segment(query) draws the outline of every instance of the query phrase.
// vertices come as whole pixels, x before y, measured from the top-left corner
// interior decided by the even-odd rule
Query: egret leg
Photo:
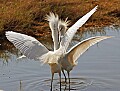
[[[70,72],[68,70],[67,74],[68,73],[69,85],[69,91],[70,91]]]
[[[59,72],[59,76],[60,86],[60,91],[61,91],[61,72]]]
[[[53,81],[54,73],[52,73],[51,85],[51,87],[50,91],[52,91],[52,85]]]
[[[67,79],[63,69],[62,70],[63,74],[65,78],[65,83],[67,83]]]

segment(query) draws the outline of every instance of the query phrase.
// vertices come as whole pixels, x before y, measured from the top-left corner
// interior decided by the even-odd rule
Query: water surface
[[[116,27],[118,28],[111,26],[102,28],[106,33],[104,35],[116,36],[114,38],[108,39],[97,44],[93,46],[78,59],[79,62],[77,66],[72,70],[70,75],[71,77],[71,90],[74,91],[120,91],[120,42],[120,32],[119,34],[120,27]],[[45,65],[41,66],[40,62],[32,60],[27,59],[17,60],[17,57],[21,55],[21,53],[13,47],[8,47],[8,49],[1,48],[0,53],[0,90],[7,91],[49,91],[50,89],[50,82],[51,76],[50,69],[48,65]],[[54,80],[53,87],[54,91],[59,91],[59,83],[58,76],[56,73]],[[79,34],[77,34],[72,42],[71,46],[76,44],[80,39],[80,38]],[[65,85],[64,80],[62,75],[62,90],[65,91],[69,90],[68,89],[68,85]],[[87,38],[91,36],[100,35],[100,33],[96,33],[98,34],[89,34],[85,35],[82,39],[83,39]],[[49,41],[45,42],[48,47],[52,47]]]

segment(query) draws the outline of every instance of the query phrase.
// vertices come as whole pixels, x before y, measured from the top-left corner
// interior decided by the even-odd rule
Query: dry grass
[[[116,24],[116,23],[120,22],[120,0],[2,0],[4,1],[0,1],[0,34],[4,34],[4,31],[6,31],[10,30],[22,32],[35,36],[42,36],[44,35],[49,36],[50,32],[48,31],[49,29],[47,22],[44,21],[44,17],[46,13],[47,14],[51,11],[52,11],[60,15],[60,17],[64,19],[68,16],[70,21],[71,19],[72,24],[81,17],[97,5],[99,5],[98,11],[94,14],[84,26],[85,27],[97,27],[104,26],[112,24]]]
[[[0,29],[1,31],[6,30],[13,30],[26,28],[30,28],[32,23],[34,20],[35,14],[39,11],[38,8],[39,10],[37,3],[33,3],[33,1],[32,0],[28,1],[30,0],[23,0],[17,1],[13,0],[9,1],[6,0],[6,2],[4,1],[0,6],[0,10],[1,8],[0,13],[1,11],[0,18]]]

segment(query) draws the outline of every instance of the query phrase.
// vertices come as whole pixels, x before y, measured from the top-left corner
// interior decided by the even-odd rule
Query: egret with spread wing
[[[110,38],[112,37],[102,36],[95,36],[97,37],[93,37],[83,41],[77,44],[73,47],[67,52],[65,53],[64,57],[60,59],[61,65],[62,66],[61,69],[65,77],[65,83],[66,81],[66,77],[64,73],[64,70],[66,70],[68,74],[69,82],[69,90],[70,88],[70,79],[69,74],[71,70],[72,70],[75,65],[77,65],[77,60],[79,56],[80,58],[80,54],[81,55],[91,46],[105,39]],[[62,41],[58,40],[54,41],[55,43],[54,42],[54,47],[58,47],[57,48],[60,46],[59,43],[60,41],[61,43],[61,45],[64,46],[65,50],[66,51],[72,38],[76,32],[79,27],[83,25],[86,21],[86,18],[89,18],[90,14],[95,12],[95,11],[97,8],[97,6],[88,13],[76,22],[73,26],[69,28],[66,34],[65,33],[66,32],[66,28],[62,28],[64,29],[62,34],[63,36],[61,37],[63,37]],[[62,36],[58,33],[60,32],[61,32],[58,27],[59,27],[59,22],[58,15],[56,15],[57,16],[56,19],[52,19],[54,15],[55,18],[55,15],[53,13],[50,13],[50,17],[49,15],[47,19],[49,22],[50,26],[54,26],[51,29],[53,34],[54,31],[54,34],[51,36],[55,39],[52,40],[58,39],[60,38],[58,37]],[[68,23],[64,22],[63,26],[61,27],[66,27]],[[57,20],[57,23],[54,22],[54,24],[52,20]],[[57,28],[53,28],[56,26],[57,24]],[[55,33],[56,31],[57,33]],[[65,34],[65,36],[63,35]],[[57,46],[56,45],[57,42]]]
[[[61,60],[64,60],[66,57],[66,53],[67,53],[66,51],[74,35],[79,27],[81,27],[89,18],[96,10],[97,8],[97,6],[94,8],[80,19],[72,26],[69,28],[63,37],[56,36],[58,37],[57,41],[61,43],[59,44],[55,44],[54,51],[50,51],[42,44],[34,38],[26,35],[24,34],[22,34],[10,31],[6,32],[6,36],[9,41],[13,43],[15,47],[19,49],[23,54],[24,55],[29,58],[32,59],[39,60],[50,65],[51,69],[52,76],[51,85],[51,91],[52,91],[52,84],[54,73],[59,73],[60,79],[60,89],[61,91],[61,63],[63,64]],[[60,34],[59,31],[63,28],[59,26],[60,22],[53,28],[56,28],[58,29],[58,34]],[[53,39],[54,43],[56,40]],[[58,15],[57,17],[56,15],[56,21],[57,19]],[[50,27],[52,30],[52,25]],[[62,66],[65,69],[66,71],[65,67]],[[65,62],[67,62],[66,60]],[[54,38],[54,35],[53,36]]]
[[[64,54],[65,54],[70,42],[71,42],[71,41],[73,37],[77,31],[77,28],[78,30],[80,26],[81,27],[89,18],[96,10],[98,6],[96,6],[96,7],[92,9],[92,10],[77,21],[76,23],[67,30],[67,25],[68,25],[69,21],[63,21],[59,20],[59,18],[57,14],[53,15],[55,14],[51,13],[49,14],[51,15],[47,15],[46,20],[50,21],[49,22],[49,25],[51,29],[52,33],[52,36],[54,44],[54,50],[58,49],[59,47],[60,46],[61,46],[60,49],[62,46],[62,50],[64,50]],[[45,55],[47,54],[45,54],[42,58],[42,59],[44,63],[48,63],[48,57],[47,59],[48,55],[51,55],[49,54]],[[51,71],[55,69],[53,68],[58,67],[58,63],[57,63],[53,65],[56,66],[54,67],[52,65],[51,68],[52,70]],[[64,69],[62,67],[61,69],[65,77],[65,81],[66,81],[66,77],[64,73]],[[50,63],[48,64],[52,63],[53,64],[53,62],[51,62],[52,61],[56,62],[53,60],[52,60],[50,61],[49,61]],[[54,72],[53,74],[52,72],[52,82],[53,80]],[[59,42],[61,42],[60,45],[59,44]],[[66,29],[67,31],[66,33]]]
[[[73,67],[77,65],[78,63],[77,59],[90,47],[95,44],[105,39],[110,38],[112,37],[110,36],[95,36],[97,37],[92,37],[82,41],[83,42],[80,42],[74,46],[67,52],[66,53],[62,59],[60,59],[61,64],[61,68],[67,71],[69,82],[69,91],[70,89],[70,72],[73,68]]]
[[[66,32],[67,28],[68,24],[69,26],[69,21],[67,21],[67,17],[65,21],[60,19],[59,19],[58,15],[51,12],[50,13],[48,16],[47,14],[45,18],[48,22],[49,20],[49,25],[52,33],[52,37],[54,45],[54,50],[57,50],[60,46],[60,42]],[[62,71],[65,78],[65,82],[67,79],[63,70]]]

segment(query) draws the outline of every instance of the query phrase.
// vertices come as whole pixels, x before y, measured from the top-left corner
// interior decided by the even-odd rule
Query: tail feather
[[[58,64],[58,62],[59,56],[55,55],[54,52],[49,51],[49,52],[45,54],[40,57],[40,62],[41,60],[42,64],[54,64],[54,63]]]

